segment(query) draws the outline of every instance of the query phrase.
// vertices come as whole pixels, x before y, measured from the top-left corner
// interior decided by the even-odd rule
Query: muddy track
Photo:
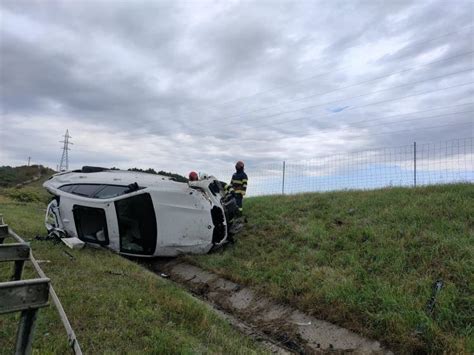
[[[231,323],[245,333],[264,343],[268,349],[274,352],[283,353],[287,350],[293,353],[307,354],[322,353],[391,354],[389,350],[383,348],[379,342],[365,338],[346,329],[307,315],[290,306],[278,304],[265,297],[261,297],[248,287],[244,287],[178,259],[158,259],[145,264],[148,268],[159,275],[164,274],[190,291],[222,313],[226,314]]]

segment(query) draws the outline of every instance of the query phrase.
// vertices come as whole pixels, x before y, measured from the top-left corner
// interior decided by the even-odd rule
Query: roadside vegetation
[[[264,353],[262,349],[238,332],[206,306],[169,281],[160,278],[134,263],[108,251],[100,249],[86,248],[78,251],[69,249],[61,243],[56,245],[51,241],[34,240],[36,235],[45,236],[43,221],[48,196],[38,181],[31,186],[19,189],[5,189],[0,192],[0,213],[4,215],[5,220],[18,234],[31,243],[32,249],[42,268],[50,279],[64,307],[85,354],[118,353],[151,353],[158,354],[181,353],[185,354],[206,353]],[[55,308],[51,306],[40,310],[33,345],[34,353],[70,353],[66,334]],[[9,354],[13,352],[19,313],[0,316],[0,354]],[[7,281],[12,272],[12,263],[0,263],[0,281]],[[31,266],[27,263],[24,277],[34,276]]]
[[[6,166],[0,166],[0,187],[12,187],[30,180],[43,176],[51,176],[54,171],[50,169],[41,165],[32,165],[30,166],[20,166],[16,167]]]
[[[278,301],[291,304],[315,316],[335,323],[382,342],[396,352],[474,353],[474,184],[458,184],[416,188],[394,188],[371,191],[351,191],[251,198],[244,200],[244,211],[249,221],[235,245],[212,255],[186,257],[190,261],[239,283],[245,284]],[[431,313],[426,309],[432,293],[433,283],[442,279],[443,287],[436,297],[436,303]]]

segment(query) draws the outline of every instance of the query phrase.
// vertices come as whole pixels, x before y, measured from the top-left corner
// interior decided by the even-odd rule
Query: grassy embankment
[[[62,244],[34,240],[35,235],[45,235],[43,222],[45,206],[48,196],[40,186],[40,181],[19,190],[11,189],[0,191],[0,211],[9,225],[20,235],[30,241],[35,257],[42,262],[41,267],[52,281],[81,344],[83,351],[90,354],[117,353],[262,353],[261,349],[237,332],[225,321],[218,317],[204,305],[192,298],[182,290],[131,262],[105,250],[86,248],[79,251],[72,251]],[[69,353],[66,334],[54,306],[41,310],[33,344],[35,353]],[[14,345],[18,314],[0,315],[0,354],[11,354]],[[0,267],[0,281],[6,281],[11,274],[12,264],[2,263]],[[27,265],[24,276],[33,276],[31,265]]]
[[[423,187],[415,189],[393,188],[374,191],[319,193],[290,196],[247,198],[244,208],[249,222],[235,246],[215,255],[190,257],[191,261],[240,283],[251,285],[265,294],[279,301],[292,304],[309,313],[382,341],[394,350],[406,353],[414,351],[460,353],[474,353],[474,184]],[[444,283],[432,315],[425,311],[434,282],[440,278]]]

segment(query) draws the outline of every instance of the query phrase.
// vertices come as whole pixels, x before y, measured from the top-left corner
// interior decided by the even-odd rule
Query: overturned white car
[[[222,184],[212,177],[186,183],[175,181],[167,176],[131,171],[113,170],[91,167],[84,167],[80,170],[57,173],[42,185],[55,197],[48,206],[45,223],[48,231],[58,233],[63,237],[77,238],[84,242],[103,246],[123,254],[137,256],[174,256],[184,253],[206,253],[214,247],[226,243],[237,230],[235,223],[238,209],[233,198],[225,195]]]

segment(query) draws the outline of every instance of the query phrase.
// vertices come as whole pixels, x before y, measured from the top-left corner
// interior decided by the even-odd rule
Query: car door
[[[156,249],[157,237],[157,228],[155,211],[150,194],[146,193],[139,194],[114,201],[116,211],[120,238],[120,252],[129,254],[144,255],[153,255]]]

